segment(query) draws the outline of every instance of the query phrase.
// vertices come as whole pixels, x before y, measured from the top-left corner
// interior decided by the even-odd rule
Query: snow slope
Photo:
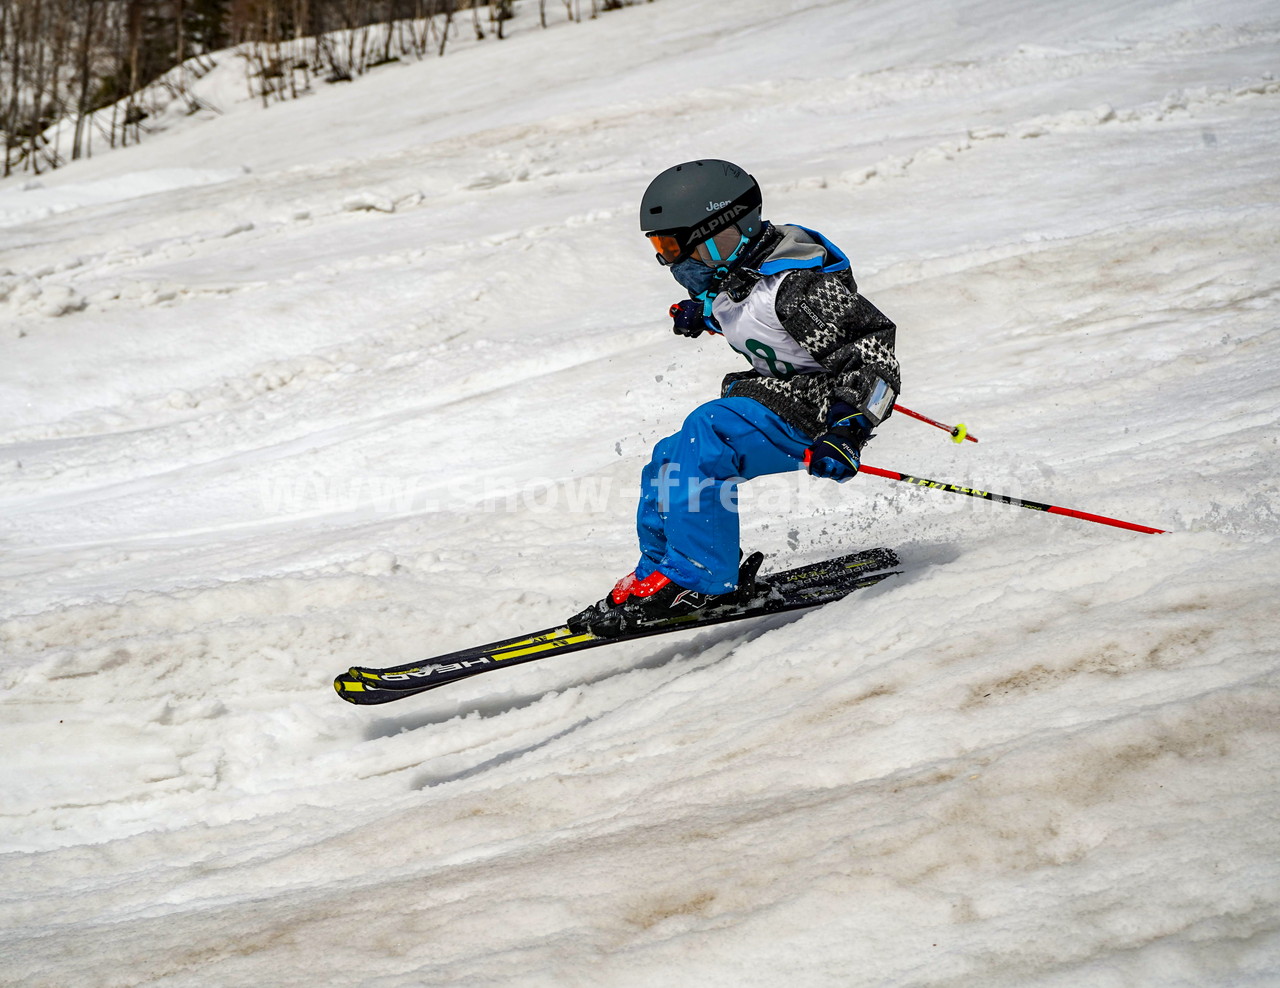
[[[263,111],[240,96],[229,61],[199,83],[223,112],[175,119],[141,145],[0,186],[0,955],[0,983],[19,985],[1280,985],[1277,728],[1278,483],[1280,17],[1263,2],[940,0],[662,0],[542,32],[524,7],[507,41],[475,44]],[[815,226],[848,250],[865,293],[898,322],[906,405],[971,427],[977,447],[897,416],[867,450],[869,463],[1171,528],[1149,537],[862,477],[843,487],[794,475],[743,488],[744,541],[789,565],[865,544],[898,546],[905,575],[820,611],[537,662],[377,709],[343,705],[328,683],[351,663],[394,663],[551,623],[599,594],[634,561],[634,484],[650,447],[739,364],[720,342],[671,337],[664,309],[680,296],[635,230],[635,203],[653,173],[695,155],[737,159],[762,181],[769,218]]]

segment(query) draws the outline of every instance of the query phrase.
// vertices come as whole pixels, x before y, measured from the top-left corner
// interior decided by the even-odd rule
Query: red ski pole
[[[929,488],[941,490],[987,500],[1075,518],[1148,534],[1166,534],[1165,530],[1076,510],[965,487],[950,483],[922,478],[862,464],[859,472]]]
[[[953,441],[958,444],[965,440],[975,442],[979,441],[975,436],[968,434],[967,428],[962,422],[953,427],[940,422],[916,412],[895,402],[894,409],[903,414],[936,427],[949,433]]]

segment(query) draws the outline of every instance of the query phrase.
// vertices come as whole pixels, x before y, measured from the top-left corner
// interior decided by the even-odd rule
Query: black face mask
[[[695,297],[704,293],[710,289],[716,271],[702,263],[695,258],[690,257],[671,265],[670,270],[674,278]]]

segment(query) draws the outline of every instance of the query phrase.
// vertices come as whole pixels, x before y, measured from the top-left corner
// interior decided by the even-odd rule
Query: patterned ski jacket
[[[715,327],[751,364],[753,369],[725,376],[721,396],[749,397],[766,406],[794,426],[814,438],[827,430],[831,405],[839,401],[865,409],[879,378],[900,393],[900,368],[894,352],[896,325],[859,293],[846,256],[818,232],[794,225],[767,226],[758,245],[726,276],[711,304]]]

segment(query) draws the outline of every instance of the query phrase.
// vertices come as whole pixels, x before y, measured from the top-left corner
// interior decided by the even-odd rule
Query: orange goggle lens
[[[682,252],[680,245],[676,237],[671,235],[651,235],[649,238],[659,257],[666,264],[671,264],[680,259]]]

